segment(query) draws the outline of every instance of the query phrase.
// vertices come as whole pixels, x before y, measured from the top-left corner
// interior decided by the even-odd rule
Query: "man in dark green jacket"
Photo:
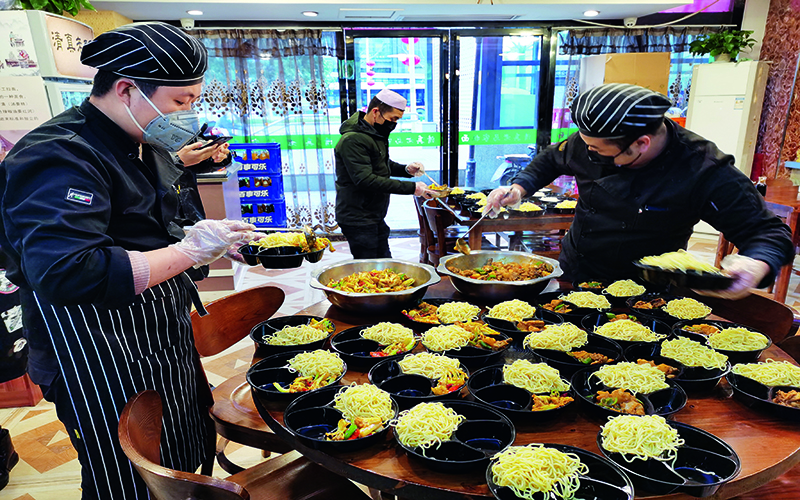
[[[372,99],[366,112],[359,111],[344,122],[340,128],[341,137],[335,148],[336,172],[336,219],[349,244],[351,252],[356,259],[391,258],[388,242],[390,229],[384,220],[387,214],[391,194],[407,194],[431,198],[434,193],[424,183],[399,180],[390,177],[412,177],[422,175],[425,167],[417,161],[404,166],[389,159],[388,146],[388,136],[404,113],[406,102],[405,98],[385,88]]]

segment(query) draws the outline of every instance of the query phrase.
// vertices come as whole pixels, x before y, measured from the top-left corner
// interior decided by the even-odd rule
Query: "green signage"
[[[564,140],[574,133],[578,131],[578,128],[560,128],[558,129],[553,129],[551,132],[551,143],[556,143]]]
[[[536,141],[537,133],[536,129],[504,129],[500,130],[490,130],[470,131],[460,132],[458,140],[459,145],[493,145],[516,144],[534,144]]]
[[[247,137],[241,136],[236,136],[231,139],[231,143],[237,144],[256,143],[278,143],[282,150],[317,149],[333,149],[340,138],[340,134],[319,134],[315,135],[298,136],[272,135],[251,136]],[[406,132],[395,132],[390,135],[388,144],[392,147],[437,147],[441,145],[441,132],[424,132],[420,133]]]

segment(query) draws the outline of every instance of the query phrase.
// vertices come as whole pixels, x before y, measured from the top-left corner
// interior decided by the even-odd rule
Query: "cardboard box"
[[[584,92],[599,85],[611,83],[628,83],[648,88],[664,95],[668,95],[668,90],[671,53],[665,52],[648,53],[604,54],[584,57],[581,61],[579,84],[580,92]]]
[[[83,9],[73,18],[93,28],[95,38],[105,32],[133,22],[133,20],[114,11],[102,10],[94,11]]]

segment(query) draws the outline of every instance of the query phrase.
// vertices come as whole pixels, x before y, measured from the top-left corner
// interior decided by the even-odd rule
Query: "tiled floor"
[[[58,422],[52,405],[42,400],[36,407],[0,409],[0,425],[10,430],[14,444],[20,456],[20,462],[11,472],[9,485],[0,493],[0,498],[11,500],[71,500],[80,498],[78,461],[62,425]],[[324,298],[323,293],[308,287],[308,278],[315,268],[351,258],[346,243],[337,243],[335,253],[326,255],[320,263],[312,265],[305,263],[301,268],[287,271],[266,270],[259,267],[251,268],[239,285],[240,289],[266,284],[274,284],[286,292],[286,299],[278,314],[292,314]],[[245,339],[220,355],[203,360],[211,383],[217,385],[237,371],[244,371],[249,364],[250,340]],[[416,238],[390,240],[394,258],[412,261],[418,261],[419,244]],[[706,260],[712,261],[717,238],[698,236],[691,240],[689,250]],[[258,451],[232,444],[228,446],[229,455],[233,461],[245,466],[261,459]],[[787,304],[800,307],[800,279],[796,278],[791,281]],[[204,301],[213,300],[225,293],[205,293]],[[225,473],[218,468],[213,475],[225,478]]]

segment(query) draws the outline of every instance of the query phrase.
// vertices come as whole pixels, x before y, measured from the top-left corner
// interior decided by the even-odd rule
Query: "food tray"
[[[432,379],[416,374],[403,374],[397,359],[385,359],[374,365],[368,374],[368,378],[371,383],[390,393],[395,401],[397,401],[401,409],[407,409],[421,402],[429,402],[461,398],[461,389],[442,395],[435,395],[430,391],[438,384],[438,379]],[[469,381],[470,372],[462,362],[460,367],[466,374]]]
[[[722,485],[737,476],[741,467],[740,460],[733,448],[717,437],[701,429],[676,421],[666,422],[678,431],[679,437],[686,442],[678,449],[677,458],[673,467],[670,463],[656,460],[635,460],[629,463],[624,459],[622,454],[609,452],[602,447],[601,429],[597,436],[597,444],[603,455],[623,469],[635,486],[637,496],[645,496],[647,492],[658,495],[664,495],[676,492],[681,492],[696,497],[705,497],[713,495]]]
[[[524,338],[529,332],[517,329],[515,322],[491,317],[487,316],[489,307],[487,311],[482,314],[481,319],[490,327],[511,337],[516,340]],[[564,320],[562,316],[558,314],[540,307],[536,305],[536,310],[532,318],[526,318],[526,320],[540,320],[544,321],[546,325],[551,324],[562,324]]]
[[[426,347],[428,351],[457,359],[467,367],[473,370],[499,362],[511,345],[511,341],[503,348],[496,351],[469,345],[457,349],[441,351],[435,351]],[[507,340],[511,337],[502,332],[498,332],[498,335],[492,335],[493,338],[498,338],[501,340]]]
[[[700,367],[689,367],[673,359],[661,356],[661,343],[640,343],[625,349],[624,354],[628,361],[635,362],[639,359],[649,360],[659,364],[663,363],[678,369],[673,380],[687,392],[700,392],[712,390],[718,383],[731,369],[731,365],[728,361],[724,369],[708,369]]]
[[[438,307],[445,303],[458,302],[470,302],[466,300],[437,298],[423,298],[414,305],[403,309],[408,311],[417,308],[422,301]],[[420,331],[426,330],[432,327],[444,325],[446,323],[429,323],[413,320],[401,312],[401,315],[404,321],[414,329]],[[479,319],[481,314],[480,310],[474,319]],[[471,304],[473,305],[480,308],[480,306],[476,304]]]
[[[614,388],[607,387],[596,377],[590,377],[600,366],[586,368],[578,371],[573,376],[571,382],[574,391],[584,403],[589,412],[600,418],[622,415],[622,413],[605,408],[596,403],[595,397],[598,391],[602,390],[611,392]],[[658,415],[666,417],[680,411],[686,404],[688,399],[684,390],[672,380],[667,379],[666,383],[671,387],[648,394],[638,394],[637,397],[642,404],[647,415]]]
[[[577,325],[581,325],[581,320],[587,315],[599,312],[595,309],[576,307],[570,304],[571,312],[555,312],[563,317],[564,321],[571,322]],[[543,308],[543,305],[549,303],[553,300],[559,299],[565,293],[561,291],[549,292],[539,294],[534,300],[536,308],[550,311]]]
[[[772,401],[778,390],[782,390],[786,392],[793,390],[800,391],[800,387],[782,386],[769,387],[754,380],[732,372],[727,374],[726,378],[733,390],[734,395],[746,405],[751,407],[757,410],[769,413],[783,419],[800,422],[800,409],[778,404]]]
[[[290,246],[284,247],[276,247],[264,250],[258,250],[258,247],[254,245],[245,245],[239,248],[239,252],[242,256],[247,264],[254,266],[260,263],[264,268],[271,269],[287,269],[300,267],[304,259],[312,263],[319,262],[322,258],[326,248],[315,251],[307,252],[301,252],[299,248]]]
[[[575,405],[575,395],[571,389],[560,394],[572,397],[574,401],[555,409],[539,411],[532,411],[532,393],[526,390],[504,382],[503,377],[503,365],[495,365],[476,370],[469,379],[467,385],[469,391],[476,401],[486,404],[495,408],[515,422],[543,422],[552,420],[561,416]],[[540,395],[550,395],[546,393],[536,393]]]
[[[378,342],[366,339],[361,336],[361,332],[373,325],[363,325],[344,330],[331,338],[331,349],[339,354],[341,358],[353,368],[358,370],[367,371],[380,361],[388,359],[400,359],[417,346],[420,340],[416,339],[413,346],[407,351],[395,355],[371,357],[370,352],[378,351],[383,348]]]
[[[440,401],[446,407],[451,408],[466,418],[454,432],[450,440],[443,441],[439,447],[434,446],[425,450],[404,445],[399,440],[396,432],[393,433],[397,443],[408,455],[421,462],[431,469],[442,472],[462,473],[477,469],[485,469],[488,465],[490,457],[511,445],[516,437],[515,429],[511,421],[498,410],[482,404],[464,401],[449,401]]]
[[[246,378],[253,391],[265,400],[273,400],[290,401],[310,392],[286,393],[277,390],[272,383],[276,382],[285,388],[300,375],[288,367],[288,360],[305,351],[300,350],[279,353],[265,358],[251,366],[247,371]],[[334,386],[338,387],[340,382],[347,370],[347,363],[344,362],[343,373],[333,382],[329,385],[311,392],[315,392],[324,388]]]
[[[670,302],[672,300],[685,298],[686,297],[655,293],[649,293],[637,297],[633,297],[626,300],[627,307],[632,311],[634,315],[649,317],[663,321],[672,327],[677,323],[686,320],[672,316],[663,310],[663,308],[653,309],[647,309],[635,308],[634,305],[637,301],[649,301],[659,298],[663,298],[666,302]]]
[[[733,282],[735,278],[722,274],[692,271],[673,271],[642,264],[637,261],[633,263],[637,268],[638,274],[642,280],[658,285],[667,285],[686,288],[712,290],[727,289]]]
[[[287,326],[298,326],[309,323],[313,319],[319,321],[327,319],[319,316],[299,315],[295,315],[269,319],[259,323],[252,328],[250,334],[251,339],[255,342],[258,349],[262,354],[267,355],[280,352],[299,350],[313,350],[322,348],[331,336],[335,333],[336,329],[334,323],[334,330],[324,338],[320,340],[305,344],[291,345],[284,346],[267,344],[263,339],[264,335],[270,334],[280,330]]]
[[[376,433],[366,437],[343,441],[328,441],[324,439],[324,434],[335,430],[339,421],[343,418],[341,412],[333,407],[334,395],[344,387],[327,387],[300,397],[291,403],[287,407],[284,413],[284,426],[293,434],[311,448],[329,451],[348,452],[361,449],[384,442],[389,429],[388,423],[384,423],[384,428]],[[397,404],[393,399],[392,404],[395,418],[399,411]]]
[[[586,364],[576,359],[565,352],[548,349],[534,349],[532,351],[535,357],[560,371],[562,377],[569,378],[577,371],[586,368]],[[573,349],[568,352],[585,351],[593,353],[602,354],[615,360],[612,364],[623,359],[623,349],[614,341],[601,336],[589,333],[587,344],[581,347]],[[603,365],[595,365],[599,367]]]
[[[672,334],[672,328],[667,324],[657,319],[639,314],[638,311],[630,312],[625,310],[625,314],[636,316],[638,322],[647,327],[657,334],[666,335],[668,339]],[[610,320],[605,313],[596,313],[585,316],[581,322],[581,326],[588,332],[593,333],[595,328],[610,322]],[[606,338],[616,343],[621,346],[623,350],[633,345],[643,343],[632,341],[614,339],[597,334],[595,334],[601,337]],[[657,342],[643,342],[647,344],[657,344]]]
[[[762,349],[745,351],[738,351],[719,349],[714,350],[728,356],[729,361],[732,365],[740,363],[749,363],[757,361],[765,349],[772,345],[772,340],[764,333],[747,326],[731,322],[716,320],[704,320],[695,320],[681,321],[675,324],[673,328],[673,334],[680,336],[684,336],[707,345],[707,336],[696,332],[685,330],[682,327],[699,324],[707,324],[715,326],[721,330],[727,328],[744,328],[750,331],[764,335],[768,340],[767,346]]]
[[[585,500],[632,500],[634,496],[634,488],[632,482],[621,468],[609,459],[582,449],[567,445],[547,443],[543,443],[545,447],[552,448],[565,453],[577,454],[583,464],[587,465],[589,470],[587,474],[580,476],[580,486],[573,497]],[[499,500],[516,500],[522,498],[515,495],[509,487],[499,487],[493,480],[491,469],[493,459],[487,469],[486,479],[491,493]],[[545,499],[544,495],[534,495],[536,499]]]

